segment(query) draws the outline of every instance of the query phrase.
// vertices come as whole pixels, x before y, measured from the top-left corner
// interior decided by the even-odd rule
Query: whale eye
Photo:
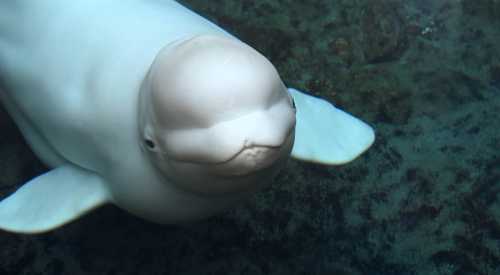
[[[156,145],[155,144],[152,140],[148,139],[145,139],[144,142],[148,149],[155,149]]]

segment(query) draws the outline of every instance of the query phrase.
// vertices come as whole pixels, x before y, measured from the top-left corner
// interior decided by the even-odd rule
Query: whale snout
[[[286,160],[291,152],[294,134],[292,130],[283,142],[283,143],[277,146],[266,146],[258,145],[245,147],[229,160],[221,164],[214,166],[214,173],[220,176],[225,176],[229,177],[234,176],[244,176],[270,168]]]

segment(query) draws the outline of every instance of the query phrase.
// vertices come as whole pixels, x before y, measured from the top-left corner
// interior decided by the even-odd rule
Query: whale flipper
[[[0,229],[14,232],[25,233],[39,233],[47,231],[67,223],[81,216],[91,210],[109,201],[110,197],[101,177],[93,173],[72,165],[64,165],[39,176],[31,180],[18,189],[15,193],[6,198],[0,202]]]
[[[335,165],[346,163],[353,160],[371,146],[374,140],[374,131],[370,126],[349,114],[341,110],[336,108],[328,102],[319,98],[305,94],[293,88],[288,89],[295,102],[297,111],[296,116],[295,140],[292,152],[292,157],[301,160],[309,161],[322,164]]]

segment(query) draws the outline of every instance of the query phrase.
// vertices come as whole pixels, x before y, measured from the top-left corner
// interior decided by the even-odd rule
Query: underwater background
[[[112,206],[107,206],[57,230],[41,235],[17,235],[0,231],[0,274],[68,274],[147,275],[184,274],[329,274],[335,275],[478,274],[500,274],[500,0],[313,0],[306,1],[274,0],[239,1],[229,0],[186,0],[180,2],[223,27],[260,51],[274,63],[286,84],[325,98],[373,126],[376,131],[376,142],[366,153],[352,163],[337,167],[320,166],[291,160],[272,186],[236,209],[205,221],[187,226],[163,226],[146,222]],[[33,154],[4,110],[0,108],[0,198],[4,198],[26,181],[47,170]]]

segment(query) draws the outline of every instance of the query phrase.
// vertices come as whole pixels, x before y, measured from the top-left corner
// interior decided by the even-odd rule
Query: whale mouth
[[[271,147],[263,146],[252,146],[243,148],[242,150],[229,160],[216,166],[215,173],[221,176],[234,177],[247,175],[257,171],[262,170],[271,166],[278,161],[278,160],[282,155],[282,146]]]

